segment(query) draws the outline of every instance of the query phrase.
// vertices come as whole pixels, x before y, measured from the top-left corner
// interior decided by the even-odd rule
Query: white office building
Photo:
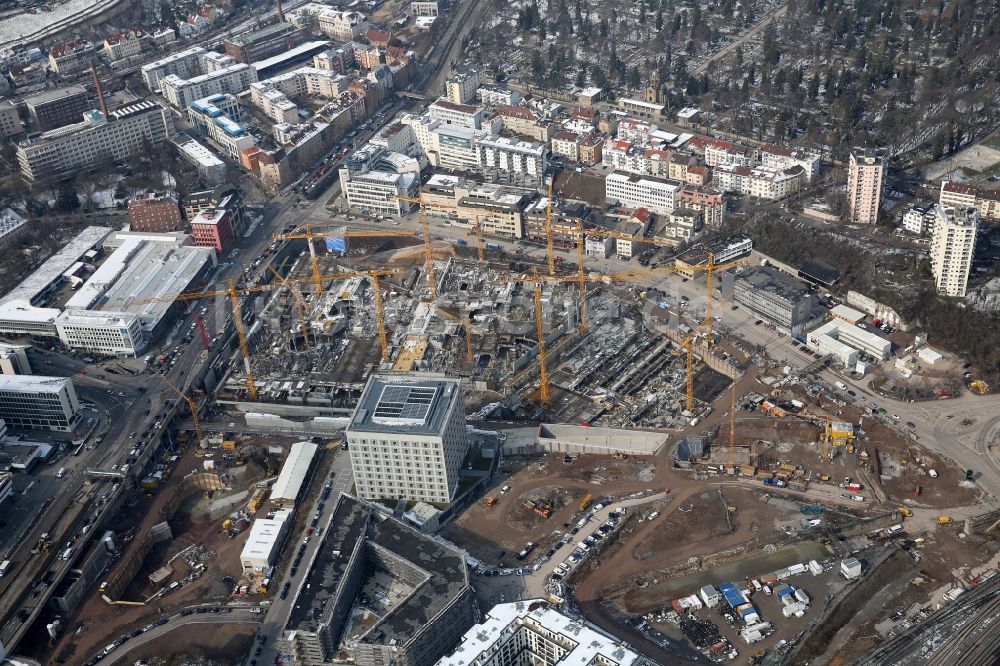
[[[931,267],[936,283],[938,293],[947,296],[965,298],[968,280],[975,248],[979,216],[979,209],[972,207],[964,209],[938,205],[931,244]]]
[[[481,129],[484,116],[483,110],[477,106],[457,103],[451,101],[447,99],[438,99],[428,107],[428,115],[432,118],[439,120],[446,125],[450,125],[470,129]]]
[[[79,310],[67,310],[59,315],[55,321],[59,338],[70,348],[89,353],[112,356],[135,356],[143,351],[146,345],[138,316],[128,313]]]
[[[616,171],[606,176],[606,198],[614,200],[628,208],[645,208],[654,213],[668,215],[677,205],[677,197],[682,187],[680,183],[650,176],[640,176]]]
[[[624,642],[590,625],[562,614],[543,599],[529,599],[515,602],[498,604],[491,609],[482,620],[463,635],[461,644],[450,654],[437,661],[436,666],[647,666],[653,663],[634,651]]]
[[[172,134],[173,124],[167,109],[153,102],[142,101],[111,112],[107,118],[99,111],[94,110],[86,113],[82,122],[54,129],[17,144],[17,160],[23,176],[28,181],[46,180],[74,173],[101,160],[123,162],[140,154],[149,146],[159,146]]]
[[[399,197],[415,197],[419,194],[420,176],[420,166],[418,160],[399,153],[391,152],[380,146],[367,144],[349,157],[340,170],[340,180],[343,193],[350,206],[358,208],[364,215],[380,215],[399,216],[410,211],[412,206],[411,202],[401,201]]]
[[[441,376],[413,373],[406,375],[373,375],[368,382],[346,432],[358,494],[365,499],[402,499],[430,502],[450,502],[455,498],[461,465],[469,449],[460,381]]]
[[[82,412],[71,378],[23,375],[0,375],[0,418],[11,428],[25,430],[42,430],[60,432],[72,432],[82,419]]]

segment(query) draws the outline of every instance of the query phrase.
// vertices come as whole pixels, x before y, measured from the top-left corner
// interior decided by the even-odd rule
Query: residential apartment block
[[[231,94],[218,94],[199,100],[195,100],[188,109],[188,115],[192,122],[203,134],[208,136],[221,152],[238,163],[244,151],[256,145],[256,140],[243,125],[236,121],[240,113],[238,101]]]
[[[784,170],[796,166],[801,167],[805,173],[806,180],[811,183],[818,174],[820,165],[820,155],[813,152],[769,144],[762,148],[760,154],[760,163],[762,167],[777,170]]]
[[[478,71],[474,70],[468,70],[460,73],[454,73],[445,80],[444,87],[444,97],[449,100],[455,103],[464,104],[474,101],[476,97],[476,92],[482,83],[482,80]]]
[[[181,156],[195,167],[196,171],[205,184],[211,186],[220,184],[225,181],[228,170],[226,165],[216,154],[194,139],[189,139],[175,143]]]
[[[942,205],[937,207],[930,251],[932,272],[935,278],[938,293],[946,296],[964,298],[973,258],[978,230],[979,211],[976,207],[956,208]]]
[[[723,140],[707,139],[693,139],[688,143],[688,147],[696,152],[702,151],[705,163],[709,167],[713,167],[728,165],[747,167],[754,167],[758,161],[758,153],[757,149],[731,143]]]
[[[565,616],[543,599],[526,599],[520,601],[499,604],[493,607],[480,622],[465,633],[459,646],[451,653],[437,662],[435,666],[551,666],[569,665],[588,666],[652,666],[653,663],[634,651],[623,641],[585,622]]]
[[[458,475],[469,446],[460,381],[433,375],[410,374],[406,375],[373,375],[366,385],[346,432],[358,494],[365,499],[402,499],[430,502],[451,502],[458,487]]]
[[[727,192],[735,192],[757,198],[768,200],[779,200],[799,192],[806,184],[805,170],[799,165],[780,170],[761,167],[752,168],[734,165],[722,165],[713,170],[713,182],[716,187]]]
[[[849,163],[847,187],[848,201],[851,221],[869,224],[875,224],[878,218],[885,176],[885,153],[879,150],[858,148],[852,151],[849,158]]]
[[[168,139],[174,129],[168,110],[153,102],[142,101],[111,112],[107,118],[100,111],[92,111],[85,115],[83,122],[53,130],[19,143],[16,150],[18,163],[23,177],[30,182],[38,182],[63,176],[91,166],[98,161],[108,160],[122,162],[140,154],[149,146],[158,146]]]
[[[914,203],[905,209],[902,219],[903,228],[908,232],[921,236],[926,236],[932,233],[937,217],[936,210],[940,204]]]
[[[499,177],[504,176],[512,182],[519,182],[541,184],[547,168],[547,147],[543,144],[500,136],[495,138],[482,138],[477,141],[478,160],[480,169],[488,175]]]
[[[20,243],[21,239],[26,235],[29,230],[29,226],[26,219],[21,216],[10,208],[0,209],[0,250],[6,250]]]
[[[1000,221],[1000,190],[991,190],[980,188],[962,183],[943,181],[941,187],[939,198],[939,205],[957,208],[964,208],[975,207],[979,210],[980,218],[986,220]]]
[[[196,46],[170,55],[158,60],[142,65],[140,72],[147,87],[152,93],[160,90],[160,80],[166,76],[173,75],[183,79],[188,79],[203,73],[204,69],[203,65],[207,63],[206,57],[210,53],[203,48]]]
[[[49,51],[48,60],[50,69],[61,76],[67,76],[84,71],[90,66],[96,52],[93,44],[86,39],[78,39],[55,46]]]
[[[554,133],[554,127],[549,123],[545,122],[532,110],[524,106],[511,106],[503,105],[496,108],[496,112],[502,121],[504,129],[510,132],[536,141],[545,142],[550,140]]]
[[[24,131],[18,110],[16,105],[8,100],[0,100],[0,138],[7,138],[20,134]]]
[[[288,13],[289,21],[297,25],[310,27],[323,34],[341,42],[348,42],[361,38],[369,29],[368,21],[364,15],[356,11],[342,11],[328,5],[317,3],[309,3]]]
[[[147,38],[147,33],[140,28],[118,31],[106,37],[103,43],[103,51],[108,60],[113,62],[140,55],[142,51],[143,40]]]
[[[248,64],[236,63],[187,79],[174,74],[169,74],[160,79],[160,89],[165,100],[177,109],[184,109],[196,100],[222,93],[237,93],[247,90],[251,84],[257,81],[257,70]]]

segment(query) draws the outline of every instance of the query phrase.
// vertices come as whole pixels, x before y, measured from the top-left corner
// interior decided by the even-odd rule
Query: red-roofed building
[[[108,36],[104,39],[103,49],[106,56],[111,62],[135,56],[140,55],[142,51],[142,39],[147,38],[147,33],[141,27],[129,30],[119,31]]]
[[[527,107],[502,105],[497,108],[497,112],[503,121],[504,128],[510,132],[528,137],[537,141],[544,142],[550,141],[554,132],[551,125],[540,121],[536,115]]]
[[[92,43],[84,39],[80,39],[60,44],[49,51],[49,68],[59,75],[64,76],[80,72],[89,67],[91,59],[96,50]]]
[[[962,183],[943,181],[940,189],[939,201],[940,205],[961,209],[973,207],[978,208],[981,219],[1000,220],[1000,191],[983,189]]]
[[[391,36],[389,33],[373,29],[369,29],[366,34],[366,40],[372,45],[386,48],[391,40]]]
[[[710,178],[710,172],[707,166],[701,165],[692,165],[687,167],[685,181],[690,184],[697,185],[706,185]]]

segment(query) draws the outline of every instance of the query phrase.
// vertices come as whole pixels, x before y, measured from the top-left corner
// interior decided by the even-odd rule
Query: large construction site
[[[295,417],[295,406],[309,406],[311,414],[345,415],[371,370],[443,372],[466,379],[467,401],[484,418],[549,421],[614,427],[683,428],[744,372],[726,351],[707,347],[712,337],[710,308],[686,311],[667,327],[648,311],[655,300],[642,284],[654,276],[665,276],[677,269],[657,269],[605,274],[585,273],[579,265],[548,263],[523,252],[510,256],[493,243],[445,245],[407,231],[309,227],[275,238],[290,241],[290,251],[272,261],[268,285],[237,290],[254,301],[255,318],[239,328],[245,362],[226,377],[222,399],[255,403],[255,409]]]

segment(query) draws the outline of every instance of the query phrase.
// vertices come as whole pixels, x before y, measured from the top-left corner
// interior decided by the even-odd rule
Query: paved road
[[[304,583],[317,550],[323,542],[321,533],[308,542],[302,558],[302,562],[295,575],[291,575],[291,568],[286,568],[279,582],[273,585],[275,593],[258,634],[264,638],[263,648],[261,656],[254,656],[252,649],[247,661],[247,665],[260,664],[272,664],[277,656],[277,640],[280,636],[297,595],[297,589]],[[318,522],[319,527],[326,526],[331,518],[340,494],[349,491],[353,485],[353,476],[348,452],[340,449],[335,452],[332,465],[333,481],[332,491]],[[283,562],[288,562],[294,558],[303,539],[302,534],[292,534],[289,538],[283,557]],[[290,591],[286,599],[281,599],[280,594],[286,584],[290,585]],[[316,509],[315,505],[304,507],[305,515],[312,516]],[[315,479],[314,484],[323,485],[324,479]]]
[[[774,10],[751,29],[732,42],[723,47],[704,61],[698,64],[692,71],[692,75],[700,75],[707,70],[709,66],[723,58],[744,43],[753,38],[777,18],[783,15],[787,12],[787,3]]]

